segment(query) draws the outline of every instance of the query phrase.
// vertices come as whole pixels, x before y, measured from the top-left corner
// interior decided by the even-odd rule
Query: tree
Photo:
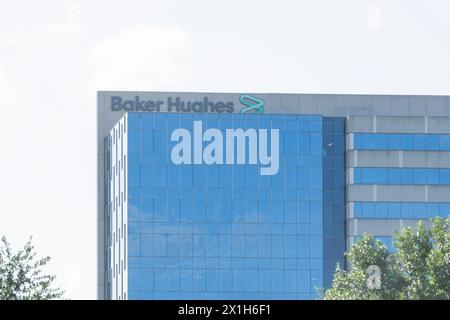
[[[5,236],[2,236],[0,244],[0,300],[36,300],[59,299],[63,297],[64,292],[57,288],[52,288],[51,285],[56,276],[43,274],[43,269],[50,260],[50,257],[45,257],[40,259],[36,259],[36,254],[30,238],[22,249],[15,254]]]
[[[343,270],[337,265],[331,288],[322,291],[323,298],[328,300],[357,299],[402,299],[406,300],[413,299],[450,299],[450,215],[447,219],[439,218],[431,219],[431,227],[426,227],[422,221],[418,221],[415,228],[408,227],[394,233],[394,241],[395,253],[390,253],[384,244],[370,235],[366,234],[352,246],[346,254],[348,262],[350,266],[349,270]],[[374,277],[368,273],[369,266],[376,266],[380,272],[378,288],[367,284]]]

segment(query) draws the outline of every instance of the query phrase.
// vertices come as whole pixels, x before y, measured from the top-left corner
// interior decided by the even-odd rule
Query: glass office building
[[[362,233],[372,233],[392,250],[392,233],[401,227],[413,225],[417,219],[448,215],[450,211],[450,101],[449,97],[261,94],[98,92],[98,259],[99,299],[313,299],[317,297],[317,288],[328,287],[337,263],[345,267],[344,252]]]

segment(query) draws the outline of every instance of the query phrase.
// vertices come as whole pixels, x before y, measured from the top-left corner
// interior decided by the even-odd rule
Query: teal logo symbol
[[[251,113],[260,114],[264,113],[264,108],[265,102],[262,100],[256,97],[250,95],[244,94],[242,95],[241,95],[239,99],[242,104],[246,106],[240,110],[240,113],[246,114],[247,113]]]

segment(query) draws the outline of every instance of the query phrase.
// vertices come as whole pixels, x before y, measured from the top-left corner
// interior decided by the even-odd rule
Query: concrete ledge
[[[347,221],[347,237],[361,236],[365,233],[371,234],[375,236],[393,236],[394,232],[399,230],[405,227],[415,227],[418,220],[414,219],[351,219]],[[424,222],[427,226],[431,225],[429,221],[425,220]]]

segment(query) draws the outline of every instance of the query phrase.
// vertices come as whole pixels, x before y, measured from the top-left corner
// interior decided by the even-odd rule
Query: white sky
[[[329,93],[450,94],[450,1],[446,0],[356,0],[330,1],[198,0],[122,1],[102,0],[80,1],[44,0],[38,1],[0,0],[0,109],[2,120],[0,127],[0,234],[5,234],[15,246],[21,245],[32,234],[39,254],[53,257],[48,270],[57,275],[57,284],[66,290],[66,297],[74,299],[96,299],[96,239],[95,114],[97,90],[136,90]]]

